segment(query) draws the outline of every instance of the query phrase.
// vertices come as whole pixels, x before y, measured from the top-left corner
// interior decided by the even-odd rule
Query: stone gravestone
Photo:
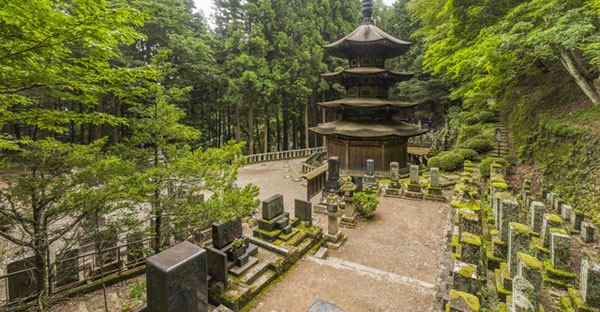
[[[340,177],[339,168],[339,158],[334,156],[335,157],[330,157],[328,160],[328,171],[327,178],[325,186],[325,191],[329,192],[332,190],[337,190],[339,187],[339,182],[338,182]]]
[[[600,307],[600,263],[584,259],[582,261],[580,273],[580,292],[581,298],[588,306],[593,307]]]
[[[570,271],[570,237],[566,233],[556,232],[550,231],[550,239],[551,261],[553,267],[558,270],[565,271]]]
[[[570,221],[570,217],[571,213],[573,210],[572,206],[564,204],[562,204],[561,207],[561,216],[564,221]]]
[[[517,271],[518,267],[518,253],[527,253],[529,248],[529,238],[530,228],[526,225],[514,222],[510,222],[509,228],[508,255],[508,267],[510,276],[512,277],[516,276]]]
[[[399,180],[399,163],[397,162],[391,162],[390,165],[390,176],[392,181],[396,181]]]
[[[374,160],[370,159],[367,159],[366,164],[366,175],[370,176],[374,176]]]
[[[581,234],[582,240],[586,243],[593,243],[594,241],[594,235],[595,229],[594,225],[590,222],[583,221],[581,225]]]
[[[262,213],[263,219],[270,220],[278,216],[284,212],[283,195],[277,194],[263,201],[262,206]]]
[[[11,301],[23,298],[27,298],[35,293],[37,289],[37,270],[29,270],[9,276],[7,280],[8,288],[8,299]],[[33,257],[29,257],[27,258],[9,263],[6,268],[8,274],[10,274],[28,269],[34,268],[35,258]]]
[[[542,229],[543,217],[545,209],[544,205],[540,202],[539,201],[535,201],[530,204],[531,208],[531,213],[530,211],[531,216],[531,220],[530,225],[533,231],[537,233],[540,233],[541,229]]]
[[[237,218],[239,219],[222,224],[218,225],[212,224],[212,238],[213,244],[217,249],[221,249],[229,244],[234,240],[234,236],[238,238],[242,236],[243,232],[242,231],[241,219]],[[264,212],[264,205],[263,210]]]
[[[415,165],[411,165],[410,168],[410,183],[413,184],[420,184],[419,175],[419,167]]]
[[[581,223],[583,222],[584,218],[585,217],[583,212],[577,209],[574,209],[571,213],[570,219],[571,225],[571,226],[574,230],[579,231],[581,230]]]
[[[78,258],[76,258],[79,254],[79,249],[73,249],[64,252],[58,255],[56,261],[56,286],[59,287],[73,283],[79,281],[79,263]]]
[[[548,248],[550,244],[550,229],[554,228],[559,229],[562,223],[562,219],[558,216],[553,214],[545,214],[543,219],[542,226],[541,238],[543,245],[543,247]]]
[[[147,287],[147,312],[208,311],[207,262],[207,255],[206,250],[185,241],[147,259],[147,269],[146,273]]]
[[[431,168],[430,171],[430,187],[435,188],[439,188],[440,186],[440,179],[439,168]]]
[[[375,191],[377,188],[378,182],[374,174],[374,160],[370,159],[366,159],[366,173],[363,178],[363,188],[364,188],[368,191]]]
[[[311,227],[312,225],[312,203],[303,200],[297,199],[295,199],[295,212],[294,216],[299,219],[299,220],[304,222],[306,227]]]

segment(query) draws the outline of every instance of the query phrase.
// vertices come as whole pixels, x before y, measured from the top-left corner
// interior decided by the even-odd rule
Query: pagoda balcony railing
[[[317,147],[315,148],[301,149],[293,150],[272,152],[259,154],[247,155],[243,156],[247,161],[248,164],[259,163],[263,162],[283,160],[288,159],[301,158],[310,156],[316,153],[326,152],[328,148],[324,147]],[[308,170],[307,172],[312,171]]]

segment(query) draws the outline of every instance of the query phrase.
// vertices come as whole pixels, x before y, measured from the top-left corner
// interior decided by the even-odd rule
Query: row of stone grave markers
[[[575,211],[569,206],[560,201],[556,195],[547,196],[546,204],[535,200],[531,195],[531,182],[527,180],[523,182],[523,188],[517,195],[513,194],[511,186],[506,181],[502,165],[495,163],[491,166],[491,174],[489,182],[489,191],[490,215],[482,225],[482,229],[487,227],[490,240],[485,247],[486,268],[494,270],[495,283],[501,310],[512,311],[542,311],[540,300],[543,288],[553,288],[565,295],[557,299],[563,311],[600,311],[600,264],[591,260],[585,259],[581,262],[580,278],[571,270],[571,247],[574,237],[585,230],[588,234],[594,230],[586,221],[586,229],[582,230],[583,214]],[[593,235],[583,239],[587,243],[592,243]],[[571,219],[570,227],[564,222]]]
[[[480,222],[481,208],[477,187],[473,183],[471,175],[474,168],[470,162],[465,162],[465,173],[461,179],[455,186],[451,203],[452,207],[456,210],[454,228],[452,239],[452,257],[453,261],[449,275],[451,281],[447,288],[448,292],[443,294],[442,311],[479,311],[481,304],[481,277],[486,275],[481,255],[482,240],[481,236],[482,230]]]
[[[438,201],[445,201],[446,199],[443,195],[441,186],[439,168],[430,168],[429,183],[425,186],[421,184],[420,177],[420,168],[416,165],[411,165],[409,172],[409,181],[405,184],[400,181],[399,170],[399,164],[393,161],[390,165],[390,182],[384,190],[384,197],[392,197],[416,199],[424,199]]]

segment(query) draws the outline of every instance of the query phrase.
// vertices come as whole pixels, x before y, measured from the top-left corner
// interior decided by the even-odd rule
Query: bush
[[[479,159],[479,155],[476,150],[471,149],[467,149],[461,148],[463,149],[457,149],[455,152],[460,154],[465,160],[469,160],[474,161]]]
[[[487,111],[482,111],[481,113],[480,111],[478,118],[480,123],[486,123],[494,121],[495,117],[495,114],[491,112]]]
[[[354,203],[357,209],[357,211],[362,217],[367,218],[372,217],[375,210],[379,202],[378,198],[377,198],[376,194],[367,194],[362,192],[358,192],[354,194]]]
[[[446,152],[439,154],[442,156],[438,156],[430,158],[428,162],[428,167],[433,168],[431,167],[436,167],[442,170],[447,171],[454,171],[458,169],[462,166],[464,162],[464,158],[461,154],[453,152]]]
[[[481,177],[487,180],[488,179],[490,178],[490,172],[491,164],[495,162],[499,163],[500,164],[507,169],[509,165],[508,161],[503,158],[493,157],[486,157],[481,163],[479,167]]]
[[[493,149],[493,147],[489,140],[477,138],[478,139],[472,139],[468,141],[467,140],[466,146],[467,148],[475,151],[480,154],[484,153]]]
[[[464,119],[464,123],[468,125],[473,125],[479,122],[479,118],[475,116],[470,116]]]
[[[516,165],[518,162],[519,161],[517,156],[515,155],[507,155],[503,157],[511,166],[514,165]]]

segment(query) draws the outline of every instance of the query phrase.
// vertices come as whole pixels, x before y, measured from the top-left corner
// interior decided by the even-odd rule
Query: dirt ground
[[[337,305],[348,312],[357,311],[411,311],[420,312],[433,310],[435,291],[434,286],[443,249],[443,238],[448,220],[449,204],[386,198],[381,197],[374,219],[366,222],[359,222],[355,229],[341,229],[348,239],[338,251],[329,250],[329,257],[323,260],[309,256],[300,261],[294,269],[278,283],[268,290],[250,311],[305,311],[317,300],[324,300]]]
[[[360,221],[355,229],[340,229],[348,238],[339,251],[329,250],[328,257],[324,260],[308,256],[303,259],[284,277],[270,288],[257,300],[250,311],[305,311],[317,300],[324,300],[336,304],[346,311],[413,311],[417,312],[430,311],[433,307],[438,266],[442,256],[445,231],[449,217],[449,205],[445,203],[396,199],[380,197],[380,203],[372,220]],[[277,193],[284,194],[285,210],[294,215],[294,198],[306,199],[305,181],[301,179],[300,166],[302,159],[250,165],[239,170],[238,185],[242,186],[252,182],[261,188],[259,198],[263,200]],[[107,296],[110,311],[130,311],[141,304],[139,298],[131,298],[130,293],[136,278],[108,287]],[[58,303],[50,311],[102,311],[104,301],[101,290],[71,300]],[[327,216],[314,213],[315,222],[326,230]],[[314,204],[319,198],[313,198]],[[139,279],[144,280],[143,274]]]

